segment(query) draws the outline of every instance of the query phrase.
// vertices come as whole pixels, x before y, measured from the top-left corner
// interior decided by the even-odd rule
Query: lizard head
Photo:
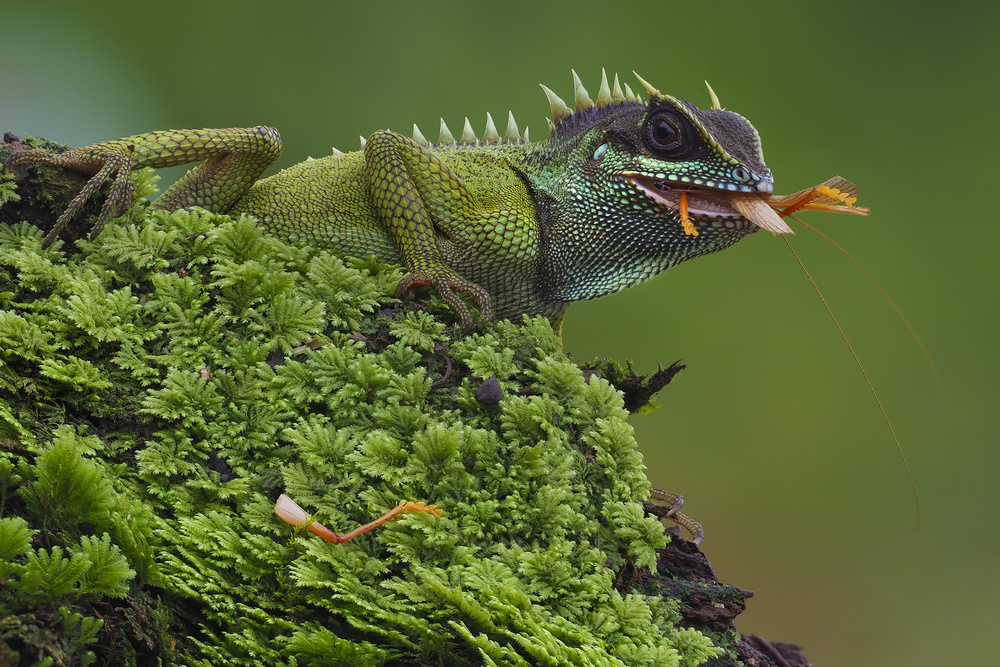
[[[858,190],[854,184],[838,176],[811,188],[783,196],[773,196],[773,177],[764,162],[759,134],[743,116],[723,109],[710,86],[711,108],[702,110],[687,101],[662,93],[637,76],[649,95],[648,103],[634,94],[626,84],[623,93],[616,75],[612,88],[604,72],[596,101],[591,99],[574,71],[574,109],[543,85],[553,113],[550,139],[526,149],[522,176],[530,185],[546,247],[537,288],[547,301],[566,302],[595,298],[627,288],[694,257],[721,251],[761,228],[776,233],[793,233],[781,217],[803,208],[867,216],[868,209],[854,206]]]
[[[623,113],[607,129],[610,150],[615,147],[608,166],[621,177],[633,183],[652,199],[676,207],[680,192],[687,192],[690,200],[689,209],[692,214],[716,215],[737,214],[728,203],[731,193],[757,193],[769,196],[773,191],[773,177],[764,162],[759,135],[753,126],[739,114],[719,108],[703,110],[684,100],[663,94],[654,95],[636,119],[636,113]]]
[[[747,220],[734,204],[734,195],[765,197],[773,193],[773,176],[764,161],[759,134],[749,121],[737,113],[722,109],[711,86],[712,108],[703,110],[687,101],[662,93],[636,75],[649,94],[648,104],[635,95],[627,85],[623,94],[616,75],[612,92],[602,71],[601,91],[595,104],[573,72],[576,88],[575,111],[570,110],[553,92],[544,87],[554,114],[553,130],[557,139],[574,144],[571,150],[589,154],[589,164],[583,164],[584,177],[627,183],[649,201],[672,212],[676,218],[681,214],[681,194],[685,196],[685,215],[711,224],[742,227],[747,221],[769,229],[768,224],[756,219]],[[698,235],[686,225],[689,235]]]
[[[648,102],[635,95],[627,85],[623,94],[616,75],[613,88],[604,73],[596,101],[592,100],[574,71],[575,105],[574,110],[543,85],[554,117],[550,139],[539,146],[533,176],[540,201],[548,194],[549,236],[563,263],[573,265],[577,278],[572,286],[554,276],[546,293],[554,300],[593,298],[626,288],[688,259],[721,250],[763,227],[772,231],[790,231],[765,202],[773,190],[773,177],[764,162],[758,133],[742,115],[721,109],[713,92],[713,108],[703,110],[686,101],[660,92],[639,78],[649,95]],[[557,163],[563,165],[557,169],[546,167]]]

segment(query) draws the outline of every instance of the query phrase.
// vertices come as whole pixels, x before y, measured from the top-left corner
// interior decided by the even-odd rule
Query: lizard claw
[[[406,275],[400,282],[396,291],[397,299],[413,287],[420,285],[429,285],[435,288],[441,297],[458,315],[466,333],[472,331],[474,324],[470,311],[457,293],[468,294],[485,320],[492,320],[493,316],[491,298],[488,292],[477,284],[464,278],[449,268],[443,270],[426,269],[414,271]]]
[[[55,154],[39,151],[26,151],[13,156],[4,167],[8,170],[24,165],[40,165],[64,168],[92,176],[59,217],[55,225],[43,241],[43,248],[49,247],[72,219],[109,178],[114,179],[111,190],[91,231],[89,238],[93,240],[99,235],[108,219],[122,215],[129,209],[136,186],[130,175],[132,164],[131,158],[109,150],[81,152],[81,149],[71,149],[65,153]]]

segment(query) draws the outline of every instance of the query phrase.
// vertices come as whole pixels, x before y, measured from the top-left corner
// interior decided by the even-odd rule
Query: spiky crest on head
[[[593,118],[592,114],[607,115],[609,110],[627,104],[646,105],[646,100],[635,94],[629,85],[620,83],[617,72],[610,86],[605,67],[601,69],[601,80],[596,100],[592,99],[575,70],[571,70],[574,89],[574,103],[572,108],[550,88],[540,83],[549,103],[553,119],[546,119],[553,133],[571,127],[576,131],[584,117]],[[486,144],[512,144],[529,143],[527,127],[521,134],[512,113],[509,111],[507,127],[504,135],[500,136],[491,115],[487,112],[487,121],[482,140],[477,139],[469,120],[465,119],[461,136],[457,141],[442,118],[440,133],[436,146],[463,146]],[[688,103],[661,92],[633,71],[634,75],[653,101],[667,100],[676,104],[681,112],[690,118],[711,144],[717,145],[700,117],[705,112],[691,107]],[[432,145],[414,124],[413,140],[423,146]],[[718,98],[706,81],[712,104],[712,110],[722,110]]]
[[[594,104],[585,88],[575,70],[571,70],[574,82],[575,112],[580,112],[592,108]]]
[[[602,79],[597,101],[593,101],[574,70],[572,71],[574,90],[574,109],[570,108],[559,96],[546,86],[540,84],[548,99],[553,118],[548,120],[552,134],[573,134],[585,128],[589,121],[606,116],[610,110],[625,104],[645,105],[643,98],[635,94],[626,83],[623,95],[616,73],[613,88],[608,87],[606,71],[602,68]],[[748,159],[754,160],[753,153],[759,152],[760,142],[755,130],[747,121],[746,125],[754,135],[746,142],[755,149],[748,155],[733,156],[719,144],[712,129],[732,122],[729,116],[739,116],[731,112],[723,111],[718,97],[706,80],[711,102],[711,109],[700,109],[682,99],[663,93],[634,71],[634,75],[650,97],[650,102],[668,101],[690,120],[707,142],[719,152],[722,158],[736,165]]]
[[[574,87],[574,107],[571,109],[564,100],[544,84],[539,84],[549,101],[552,118],[550,125],[557,126],[563,121],[583,112],[593,109],[602,109],[627,102],[643,102],[636,97],[626,83],[625,87],[626,93],[623,93],[616,73],[613,88],[609,86],[606,69],[602,67],[602,77],[596,101],[592,100],[589,93],[583,85],[575,70],[571,70]],[[660,94],[655,89],[636,75],[639,80],[652,93]]]
[[[581,128],[581,121],[604,117],[612,110],[627,104],[643,105],[644,101],[634,93],[626,83],[623,91],[618,75],[614,76],[613,85],[609,85],[606,69],[602,68],[601,81],[596,100],[592,99],[576,72],[571,70],[574,89],[574,99],[572,108],[552,90],[545,85],[540,84],[549,102],[552,118],[547,120],[552,134],[565,130],[575,131]],[[647,91],[660,95],[657,90],[636,75]]]
[[[633,70],[634,75],[643,86],[645,88],[651,99],[654,98],[659,98],[663,97],[658,89],[657,89],[645,80]]]
[[[705,84],[709,93],[712,105],[712,109],[722,110],[722,107],[718,97],[715,92],[710,85],[706,79]]]
[[[597,106],[608,106],[612,101],[612,96],[610,87],[609,87],[605,69],[602,67],[602,78],[596,103]]]

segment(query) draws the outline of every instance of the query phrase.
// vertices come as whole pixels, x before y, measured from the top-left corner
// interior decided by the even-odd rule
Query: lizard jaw
[[[687,201],[687,214],[707,216],[714,219],[721,218],[736,218],[741,223],[748,222],[774,233],[794,233],[766,201],[767,196],[751,193],[737,193],[654,178],[634,172],[623,172],[621,175],[634,185],[649,198],[670,209],[679,210],[681,193],[685,193]],[[727,219],[727,228],[733,221]]]
[[[721,216],[737,216],[741,215],[725,200],[723,193],[719,191],[666,180],[653,178],[634,172],[622,172],[622,176],[633,184],[649,198],[669,208],[675,209],[679,207],[680,192],[687,192],[689,214],[696,215]]]

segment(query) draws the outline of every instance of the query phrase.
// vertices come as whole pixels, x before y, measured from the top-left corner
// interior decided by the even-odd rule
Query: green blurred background
[[[703,79],[709,79],[725,106],[747,116],[760,131],[779,192],[791,192],[840,173],[859,184],[870,219],[812,213],[803,216],[842,244],[877,277],[919,331],[937,364],[950,400],[954,423],[918,348],[873,286],[836,250],[807,232],[792,239],[858,350],[899,434],[921,494],[920,528],[901,461],[867,387],[809,284],[780,240],[762,233],[723,253],[688,263],[636,289],[571,309],[564,328],[566,348],[577,358],[632,358],[641,373],[682,357],[689,368],[663,393],[659,411],[632,419],[654,485],[685,494],[688,512],[707,527],[705,549],[722,580],[757,592],[737,626],[743,631],[801,643],[815,665],[1000,665],[995,637],[1000,591],[998,449],[998,228],[995,217],[1000,8],[992,3],[864,2],[579,2],[566,5],[514,2],[481,6],[458,2],[350,2],[2,3],[0,126],[78,145],[152,129],[270,124],[279,127],[286,145],[279,166],[357,145],[358,135],[386,127],[407,132],[414,121],[432,138],[442,115],[457,132],[467,114],[481,131],[487,110],[500,120],[510,108],[536,139],[544,138],[547,109],[539,81],[571,100],[570,68],[575,68],[595,95],[602,65],[625,76],[633,68],[663,90],[707,106]]]

